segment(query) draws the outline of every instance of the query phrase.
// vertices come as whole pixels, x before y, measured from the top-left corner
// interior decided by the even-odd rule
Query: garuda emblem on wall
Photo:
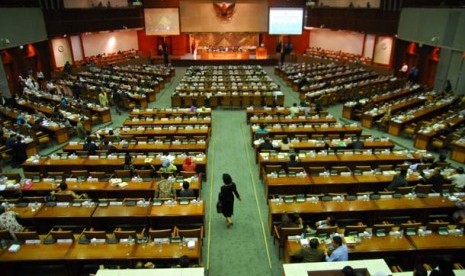
[[[226,20],[230,20],[235,11],[235,0],[230,0],[232,1],[214,1],[213,4],[214,9],[217,16],[221,19]]]

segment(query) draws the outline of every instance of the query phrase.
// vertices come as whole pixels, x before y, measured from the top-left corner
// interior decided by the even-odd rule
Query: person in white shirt
[[[294,103],[293,106],[292,105],[289,109],[290,115],[291,117],[295,117],[296,115],[297,114],[298,114],[300,110],[298,106],[297,107],[297,103]]]
[[[461,167],[460,167],[456,169],[456,174],[453,175],[448,178],[455,186],[455,189],[460,192],[461,191],[464,189],[465,185],[465,173],[463,168]]]
[[[405,63],[404,62],[402,66],[399,71],[399,72],[401,76],[401,77],[405,79],[407,75],[408,69],[408,65]]]

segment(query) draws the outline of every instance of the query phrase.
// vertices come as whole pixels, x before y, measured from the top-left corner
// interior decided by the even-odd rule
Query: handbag
[[[216,205],[217,213],[222,213],[222,201],[218,201]]]
[[[216,205],[217,211],[217,213],[222,213],[223,205],[222,201],[223,199],[223,195],[221,191],[220,191],[218,195],[218,201]]]

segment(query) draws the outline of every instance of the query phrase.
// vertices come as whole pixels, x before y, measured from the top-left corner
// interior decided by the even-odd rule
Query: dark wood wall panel
[[[143,0],[143,7],[146,8],[175,8],[179,7],[179,0],[162,0],[164,1],[156,0]]]
[[[323,8],[308,9],[307,27],[321,27],[323,24],[325,28],[358,31],[373,34],[396,34],[399,17],[399,12],[395,11],[389,12],[375,9]]]
[[[73,9],[51,10],[43,10],[44,14],[47,31],[49,37],[53,37],[68,34],[77,34],[86,32],[90,32],[112,30],[116,30],[125,28],[143,28],[144,24],[143,9],[135,8],[129,8],[127,9]]]

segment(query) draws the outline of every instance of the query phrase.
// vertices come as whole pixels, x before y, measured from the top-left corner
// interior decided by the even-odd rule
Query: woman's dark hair
[[[400,176],[405,177],[406,177],[408,171],[406,169],[402,169],[400,172]]]
[[[227,184],[228,185],[232,183],[232,178],[229,174],[225,173],[223,175],[223,180],[224,184]]]
[[[356,276],[356,274],[354,270],[351,266],[345,266],[342,270],[343,275],[346,276]]]
[[[189,185],[190,186],[188,181],[183,181],[182,187],[184,188],[182,189],[187,189],[185,190],[189,189]]]
[[[67,190],[68,186],[65,182],[61,182],[59,186],[60,190],[65,191],[63,190]]]
[[[132,160],[132,156],[128,153],[130,152],[126,152],[125,159],[125,164],[130,164]]]
[[[414,267],[414,271],[413,276],[427,276],[428,274],[426,270],[422,264],[418,264]]]
[[[295,161],[296,159],[296,155],[292,154],[289,156],[290,161]]]
[[[336,220],[334,216],[330,216],[329,215],[327,224],[330,226],[335,226],[336,224]]]
[[[186,255],[182,255],[184,256],[181,256],[179,261],[179,265],[181,268],[185,268],[189,267],[190,261],[188,256]]]

